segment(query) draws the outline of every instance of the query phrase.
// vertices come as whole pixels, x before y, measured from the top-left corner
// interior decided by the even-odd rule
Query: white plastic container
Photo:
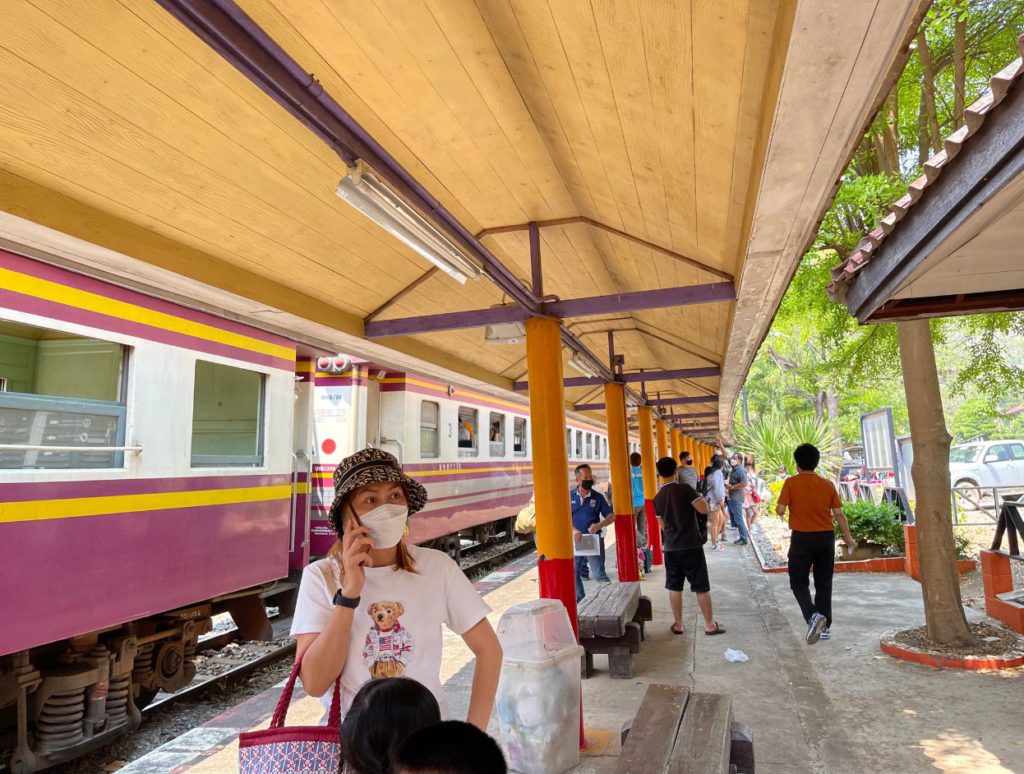
[[[541,599],[510,607],[499,621],[497,632],[504,651],[504,661],[496,699],[500,741],[506,753],[511,769],[522,774],[561,774],[579,763],[580,684],[580,659],[584,650],[577,645],[564,605],[556,600]]]

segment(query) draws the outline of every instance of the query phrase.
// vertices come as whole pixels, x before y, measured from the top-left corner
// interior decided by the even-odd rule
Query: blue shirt
[[[632,499],[634,508],[642,507],[645,503],[642,466],[631,466]]]
[[[589,530],[590,525],[598,522],[612,514],[612,508],[602,494],[595,490],[591,490],[585,498],[581,497],[576,486],[570,490],[570,499],[573,527],[585,535]]]

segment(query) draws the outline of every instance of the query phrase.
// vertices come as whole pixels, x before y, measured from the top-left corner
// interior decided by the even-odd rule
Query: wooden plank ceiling
[[[241,7],[473,232],[531,221],[586,216],[739,278],[796,0],[680,0],[674,3],[613,0],[375,0],[242,0]],[[345,166],[328,148],[153,1],[7,0],[0,77],[0,168],[7,181],[23,180],[143,229],[188,249],[163,264],[202,282],[223,265],[337,310],[353,327],[427,272],[430,265],[334,197]],[[717,276],[583,224],[543,228],[544,292],[568,298],[714,282]],[[607,330],[614,330],[628,370],[721,365],[734,305],[721,303],[567,321],[596,354],[607,358]],[[394,345],[427,361],[472,363],[498,386],[525,375],[524,347],[484,345],[482,330],[418,335]],[[501,294],[485,279],[460,286],[438,272],[388,307],[378,320],[478,308],[502,303]],[[486,236],[484,243],[529,285],[529,252],[525,231]],[[718,378],[653,384],[664,396],[716,394]],[[21,214],[72,228],[41,206],[35,213],[20,201]],[[101,244],[113,236],[82,225],[81,232]],[[594,389],[568,390],[574,403],[590,398]],[[151,260],[141,245],[133,257]],[[717,409],[711,402],[687,410]]]

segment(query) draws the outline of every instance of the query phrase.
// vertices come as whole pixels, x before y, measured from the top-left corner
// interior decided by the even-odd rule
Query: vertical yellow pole
[[[532,317],[526,321],[527,363],[530,386],[530,420],[536,517],[536,545],[538,557],[540,597],[560,600],[564,603],[574,629],[578,633],[573,544],[567,478],[568,462],[565,440],[565,420],[560,324],[559,319]]]
[[[679,430],[674,424],[670,429],[670,434],[669,439],[670,443],[671,455],[676,462],[679,463],[679,455],[682,451],[681,440],[681,435]]]
[[[628,435],[624,383],[610,382],[605,384],[606,417],[609,442],[609,456],[613,501],[612,505],[615,515],[616,555],[619,581],[640,581],[637,551],[636,523],[632,503],[632,491],[629,460]]]
[[[663,419],[659,419],[656,423],[658,450],[658,458],[664,457],[670,455],[667,438],[667,422]]]
[[[654,425],[652,408],[645,406],[638,407],[640,427],[642,464],[644,487],[645,511],[648,537],[652,550],[652,560],[654,565],[660,566],[664,563],[660,529],[654,512],[653,501],[657,491],[656,459],[654,441]]]

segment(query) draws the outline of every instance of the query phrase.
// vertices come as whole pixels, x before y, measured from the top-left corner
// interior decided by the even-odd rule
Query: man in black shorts
[[[703,546],[707,539],[707,504],[692,487],[675,481],[677,466],[676,459],[665,457],[658,460],[656,465],[662,486],[654,500],[654,510],[663,531],[663,541],[666,582],[671,607],[675,621],[670,630],[675,634],[682,634],[682,593],[686,581],[690,582],[690,590],[694,593],[705,622],[705,635],[725,634],[725,627],[714,620],[708,571]]]

